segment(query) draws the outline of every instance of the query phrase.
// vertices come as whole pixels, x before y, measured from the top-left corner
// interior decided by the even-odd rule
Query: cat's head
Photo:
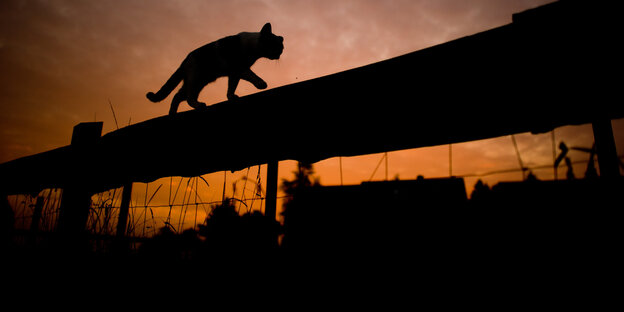
[[[258,48],[260,52],[261,56],[274,60],[279,59],[283,51],[284,47],[283,43],[284,39],[282,36],[278,36],[272,33],[271,23],[266,23],[260,31],[259,44]]]

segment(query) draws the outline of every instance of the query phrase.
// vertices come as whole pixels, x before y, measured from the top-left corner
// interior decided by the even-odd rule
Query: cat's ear
[[[261,34],[271,34],[272,32],[272,28],[270,23],[266,23],[262,28],[261,30]]]

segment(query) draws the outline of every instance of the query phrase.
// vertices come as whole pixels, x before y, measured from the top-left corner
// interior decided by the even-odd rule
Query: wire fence
[[[203,177],[178,178],[170,177],[168,186],[162,183],[133,183],[134,196],[130,203],[125,236],[132,238],[147,238],[157,234],[160,228],[167,227],[177,233],[187,229],[196,229],[198,225],[203,223],[212,210],[226,201],[233,201],[240,215],[257,210],[263,211],[265,196],[259,173],[254,181],[245,176],[237,183],[242,185],[242,191],[232,193],[237,196],[225,197],[225,192],[220,200],[203,200],[202,195],[213,191]],[[61,211],[62,189],[45,189],[35,195],[29,194],[11,195],[8,199],[13,211],[14,229],[20,232],[36,230],[40,234],[55,232]],[[117,188],[92,195],[86,227],[87,233],[101,237],[114,237],[117,233],[117,225],[121,209],[121,199],[124,188]],[[166,197],[168,202],[154,202],[157,197]]]
[[[255,179],[249,178],[250,168],[247,168],[247,174],[232,184],[232,197],[226,197],[226,176],[223,180],[223,188],[220,200],[207,200],[201,197],[221,191],[212,188],[203,176],[191,177],[169,177],[169,183],[148,183],[133,183],[134,196],[130,203],[125,236],[139,239],[152,237],[165,226],[177,234],[187,229],[197,229],[198,225],[203,223],[215,207],[229,201],[233,202],[239,214],[249,213],[256,210],[263,211],[265,197],[259,166]],[[61,211],[62,189],[45,189],[38,194],[11,195],[8,199],[13,211],[14,228],[21,232],[53,233],[56,229]],[[86,229],[93,236],[113,238],[117,234],[117,224],[119,219],[123,188],[117,188],[92,195]],[[492,175],[554,168],[553,164],[547,164],[528,167],[520,167],[457,175],[462,178],[479,178]],[[385,153],[374,169],[371,180],[379,168],[383,160],[388,160]],[[579,160],[570,163],[574,165],[588,164],[588,161]],[[560,163],[556,170],[565,169],[569,164]],[[238,184],[243,186],[240,192],[236,192]],[[288,196],[281,196],[277,199],[284,199]],[[162,199],[167,198],[166,204]],[[159,197],[161,201],[154,201]],[[620,161],[624,156],[619,156]]]

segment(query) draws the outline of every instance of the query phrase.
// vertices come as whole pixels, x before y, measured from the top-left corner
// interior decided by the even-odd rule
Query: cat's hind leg
[[[180,103],[185,100],[185,95],[184,88],[181,88],[175,95],[172,100],[169,113],[170,116],[176,114]]]
[[[191,59],[187,65],[186,76],[184,80],[184,85],[180,92],[185,92],[185,99],[188,105],[195,109],[205,108],[206,104],[198,101],[198,97],[200,92],[203,88],[209,81],[202,72],[200,66],[195,59]]]
[[[199,94],[203,87],[198,84],[196,85],[191,85],[187,88],[186,93],[187,91],[186,98],[187,102],[192,108],[197,109],[201,109],[206,108],[206,104],[202,102],[199,102],[198,99]]]
[[[228,83],[227,96],[228,100],[233,101],[239,98],[235,93],[234,93],[238,85],[240,78],[236,76],[228,76]]]

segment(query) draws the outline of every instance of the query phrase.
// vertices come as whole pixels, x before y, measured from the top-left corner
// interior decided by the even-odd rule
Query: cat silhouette
[[[284,49],[283,38],[272,33],[271,23],[266,23],[259,32],[244,32],[223,38],[205,45],[189,53],[180,66],[160,89],[157,93],[149,92],[146,96],[151,102],[159,102],[165,99],[178,85],[182,81],[182,86],[174,96],[171,103],[169,115],[173,115],[177,112],[180,102],[185,101],[192,107],[197,109],[206,107],[206,104],[198,101],[199,94],[205,86],[220,77],[228,77],[227,99],[231,101],[239,97],[234,93],[241,78],[250,82],[258,89],[267,89],[267,83],[253,72],[250,68],[258,59],[263,57],[273,60],[279,59]]]

